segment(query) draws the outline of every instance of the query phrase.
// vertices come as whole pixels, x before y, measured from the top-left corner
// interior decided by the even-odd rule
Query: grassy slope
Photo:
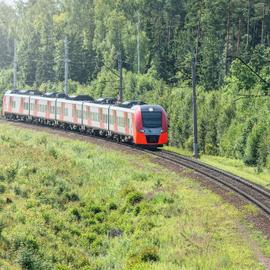
[[[262,269],[250,245],[249,239],[242,237],[239,228],[243,214],[230,205],[226,204],[216,195],[202,188],[192,180],[160,168],[145,158],[139,160],[135,157],[81,142],[57,138],[51,135],[40,133],[34,133],[0,125],[0,269],[116,269],[140,270],[159,269]],[[269,243],[257,232],[263,250],[270,256]]]
[[[245,165],[242,161],[228,158],[224,157],[205,155],[202,155],[200,158],[201,161],[213,166],[224,170],[249,180],[253,182],[261,185],[270,189],[270,172],[268,169],[264,169],[263,172],[258,173],[254,167],[249,167]],[[188,156],[192,156],[192,153],[175,147],[165,147],[166,150],[168,150],[182,154]]]

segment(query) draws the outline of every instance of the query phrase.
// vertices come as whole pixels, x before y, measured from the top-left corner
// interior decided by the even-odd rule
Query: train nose
[[[152,143],[157,144],[159,141],[160,136],[161,132],[161,128],[145,128],[145,134],[147,143]]]
[[[159,141],[159,137],[161,136],[157,135],[146,135],[147,144],[148,143],[153,143],[157,144]]]

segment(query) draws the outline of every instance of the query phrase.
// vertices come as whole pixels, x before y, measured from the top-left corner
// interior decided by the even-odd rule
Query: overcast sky
[[[13,4],[14,2],[14,0],[0,0],[0,2],[4,2],[8,4]]]

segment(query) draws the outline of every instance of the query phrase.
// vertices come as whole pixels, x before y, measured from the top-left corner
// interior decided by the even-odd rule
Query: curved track
[[[220,183],[225,186],[246,198],[248,200],[260,208],[267,216],[270,220],[270,191],[260,186],[250,182],[249,181],[229,173],[193,159],[171,152],[163,150],[156,150],[156,151],[145,149],[128,144],[120,144],[127,147],[140,152],[144,152],[151,155],[170,162],[176,164],[192,169],[197,172],[207,177],[213,181]],[[30,123],[18,122],[14,122],[20,125],[23,125],[29,127],[37,127],[37,125]],[[95,137],[96,139],[105,140],[116,144],[117,143],[119,144],[119,142],[114,142],[101,137]],[[72,133],[79,136],[78,132],[65,131],[68,133]],[[84,138],[89,136],[86,134],[79,134]],[[42,126],[38,125],[39,128],[44,127],[48,128],[48,126]],[[4,118],[0,118],[1,121],[6,121]],[[55,128],[50,129],[55,131]],[[14,121],[8,121],[10,123]]]
[[[270,191],[264,188],[249,181],[229,173],[206,164],[190,158],[168,151],[163,150],[161,151],[155,151],[157,152],[150,151],[150,154],[154,155],[160,158],[188,168],[192,169],[209,178],[224,185],[230,189],[241,195],[264,211],[270,219]],[[149,150],[142,150],[148,153],[149,153]]]

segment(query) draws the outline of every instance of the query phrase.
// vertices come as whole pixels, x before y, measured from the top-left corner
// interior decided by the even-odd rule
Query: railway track
[[[143,152],[178,165],[180,165],[191,169],[205,176],[211,180],[219,183],[239,194],[258,207],[264,212],[270,220],[270,191],[264,188],[249,181],[229,173],[206,164],[201,162],[169,151],[163,150],[156,150],[156,151],[145,149],[140,148],[133,145],[119,143],[100,137],[93,137],[97,140],[109,142],[116,144],[120,144],[124,146],[140,152]],[[20,126],[34,127],[43,128],[48,128],[47,126],[43,126],[37,125],[31,123],[17,122],[8,121],[10,123],[15,123]],[[71,133],[76,135],[81,138],[91,137],[90,136],[76,132],[66,131],[67,133]],[[7,121],[0,117],[1,122]],[[55,128],[51,128],[51,130],[56,130]],[[59,130],[63,132],[63,130]]]
[[[242,178],[211,166],[196,160],[171,152],[163,150],[154,152],[147,150],[142,150],[153,155],[160,158],[191,169],[227,187],[232,190],[241,195],[261,209],[268,217],[270,220],[270,191],[262,187]]]

